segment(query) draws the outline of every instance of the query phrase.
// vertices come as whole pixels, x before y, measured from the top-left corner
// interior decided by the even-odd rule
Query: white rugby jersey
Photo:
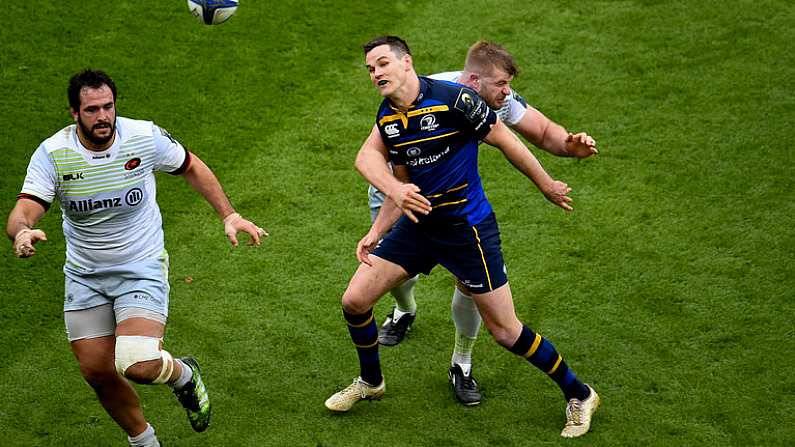
[[[524,99],[511,89],[510,93],[507,98],[503,106],[495,111],[498,116],[504,123],[510,127],[517,125],[523,117],[526,111],[526,103]],[[381,207],[385,199],[384,194],[372,185],[369,185],[368,192],[368,206],[372,209]],[[454,71],[452,72],[447,72],[430,75],[428,77],[434,79],[458,83],[463,71]]]
[[[511,128],[520,122],[526,111],[526,103],[523,98],[516,93],[512,88],[503,106],[495,111],[500,119]],[[458,83],[463,71],[455,71],[453,72],[446,72],[427,76],[434,79]]]
[[[191,161],[188,152],[165,131],[151,122],[117,117],[115,141],[110,148],[101,152],[90,151],[80,143],[75,125],[68,126],[43,142],[32,156],[20,197],[33,199],[47,208],[57,197],[63,214],[63,230],[66,242],[66,262],[87,269],[159,257],[164,251],[162,220],[156,198],[155,171],[163,171],[175,174],[183,173]]]

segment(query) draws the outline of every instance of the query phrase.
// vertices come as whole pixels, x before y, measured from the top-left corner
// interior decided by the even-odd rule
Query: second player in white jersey
[[[504,103],[499,107],[492,107],[501,121],[510,127],[516,126],[524,117],[527,110],[527,102],[511,88],[510,92],[505,99]],[[369,185],[368,192],[368,204],[371,211],[371,219],[374,220],[385,198],[384,194],[372,185]],[[452,71],[429,75],[430,78],[452,82],[459,83],[465,71]]]
[[[512,89],[509,89],[510,93],[507,96],[504,103],[499,107],[492,107],[502,121],[510,127],[514,126],[520,122],[526,111],[527,102]],[[464,84],[460,81],[465,71],[453,71],[430,75],[429,78]]]

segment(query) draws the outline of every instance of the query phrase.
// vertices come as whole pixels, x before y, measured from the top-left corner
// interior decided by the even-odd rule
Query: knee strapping
[[[115,355],[115,363],[116,369],[121,375],[125,375],[128,368],[137,363],[159,359],[163,361],[159,375],[150,383],[157,384],[166,383],[173,371],[173,357],[166,351],[160,349],[161,338],[142,336],[116,336]]]

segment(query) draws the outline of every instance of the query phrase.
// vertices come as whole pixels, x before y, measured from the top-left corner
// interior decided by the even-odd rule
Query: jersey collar
[[[423,76],[418,76],[419,82],[419,93],[409,108],[413,108],[417,106],[428,96],[430,88],[430,84],[428,81],[428,79]],[[402,112],[399,108],[392,104],[391,100],[387,100],[387,104],[392,110],[398,112]]]

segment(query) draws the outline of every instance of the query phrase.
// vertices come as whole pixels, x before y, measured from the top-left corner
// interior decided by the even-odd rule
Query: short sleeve
[[[153,137],[156,155],[156,159],[155,170],[162,171],[175,175],[183,174],[190,164],[191,157],[188,151],[164,129],[152,123]]]
[[[47,209],[53,201],[56,194],[57,180],[55,167],[44,146],[42,144],[34,153],[30,160],[22,189],[18,197],[31,199],[37,202]]]
[[[527,108],[527,103],[522,97],[512,90],[507,102],[508,106],[508,112],[503,120],[505,124],[511,127],[517,125],[525,115]]]
[[[387,157],[389,162],[396,165],[406,165],[406,156],[401,156],[400,152],[389,143],[390,132],[397,133],[397,123],[386,123],[382,126],[379,122],[379,116],[376,117],[375,124],[387,148]]]
[[[459,91],[454,103],[454,110],[458,111],[461,119],[461,125],[463,129],[471,131],[477,141],[481,141],[491,131],[491,127],[496,123],[497,115],[475,91],[466,87],[461,87]]]

